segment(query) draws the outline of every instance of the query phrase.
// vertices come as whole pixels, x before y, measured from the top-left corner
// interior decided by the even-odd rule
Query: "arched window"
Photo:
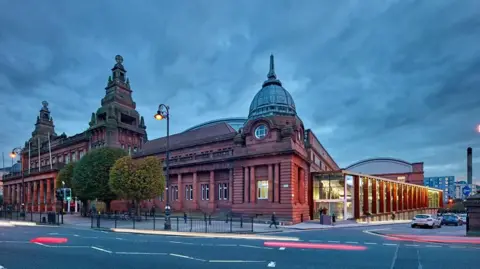
[[[261,124],[263,125],[259,125],[255,130],[255,137],[258,139],[262,139],[267,135],[268,131],[267,127],[265,126],[267,125]]]

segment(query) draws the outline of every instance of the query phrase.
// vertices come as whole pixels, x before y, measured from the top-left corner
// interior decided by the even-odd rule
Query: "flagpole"
[[[30,175],[31,169],[31,141],[29,140],[28,156],[28,172]]]
[[[50,133],[48,133],[48,137],[49,151],[49,158],[50,168],[53,169],[52,158],[51,148]]]
[[[38,170],[40,173],[41,169],[41,150],[40,137],[38,137]]]

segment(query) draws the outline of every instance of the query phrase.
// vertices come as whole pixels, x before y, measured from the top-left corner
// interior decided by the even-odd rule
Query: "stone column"
[[[256,185],[255,168],[256,167],[252,166],[250,168],[250,203],[255,203],[256,201],[256,190],[257,192]]]
[[[51,180],[49,177],[46,182],[46,205],[45,210],[48,211],[50,210],[51,202]]]
[[[4,200],[5,204],[9,204],[9,187],[5,185],[4,186]]]
[[[209,209],[213,212],[215,209],[216,192],[215,189],[215,179],[214,181],[215,174],[213,170],[211,172],[210,170],[209,185],[210,193],[209,197],[209,201],[208,205]]]
[[[44,210],[45,200],[44,201],[45,197],[44,195],[45,193],[44,186],[44,182],[43,180],[39,180],[39,205],[38,209],[40,213],[41,212]]]
[[[306,203],[306,198],[305,200],[306,195],[305,192],[306,188],[305,183],[305,172],[303,168],[300,168],[299,173],[300,180],[299,181],[299,203],[302,204]]]
[[[183,202],[185,189],[183,186],[182,181],[182,175],[180,172],[177,176],[178,195],[178,197],[177,206],[178,204],[178,210],[182,210],[183,206]]]
[[[17,194],[17,204],[21,205],[22,201],[21,200],[21,184],[17,184],[16,187],[17,191],[16,196]]]
[[[57,187],[56,177],[54,177],[53,180],[53,190],[52,205],[53,210],[56,210],[56,194],[55,196]]]
[[[280,187],[281,189],[280,182],[280,173],[279,164],[275,164],[274,167],[274,202],[276,203],[280,203]]]
[[[38,181],[34,181],[33,184],[33,192],[32,211],[37,211],[38,207],[38,188],[37,190]]]
[[[32,201],[31,196],[31,182],[27,182],[26,184],[27,188],[26,193],[26,207],[24,208],[28,209],[27,208],[31,210],[31,205]]]
[[[268,166],[268,200],[269,202],[273,202],[274,201],[273,198],[274,189],[273,178],[273,165],[271,164],[269,165]]]
[[[199,195],[199,189],[197,179],[197,174],[195,171],[193,174],[193,196],[192,205],[192,209],[195,210],[197,209],[197,203]]]
[[[244,203],[248,203],[249,201],[249,169],[248,167],[244,167],[244,199]]]
[[[234,202],[233,201],[233,168],[229,170],[229,177],[228,194],[228,198],[230,203]]]

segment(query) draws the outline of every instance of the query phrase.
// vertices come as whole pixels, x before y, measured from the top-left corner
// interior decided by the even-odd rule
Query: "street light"
[[[18,154],[20,157],[20,162],[21,168],[20,166],[21,174],[22,186],[20,191],[21,197],[21,204],[22,202],[21,208],[23,212],[26,209],[24,208],[25,202],[24,192],[25,190],[24,179],[24,175],[23,160],[22,151],[23,151],[21,147],[15,147],[10,154],[10,157],[13,159],[17,157]]]
[[[168,186],[169,180],[169,157],[170,153],[169,144],[169,129],[170,121],[169,106],[164,104],[160,104],[158,107],[157,113],[153,116],[157,120],[162,120],[166,119],[167,123],[166,147],[166,156],[165,160],[166,170],[166,187],[167,185],[166,191],[167,189],[166,197],[165,216],[165,220],[164,229],[167,230],[171,230],[170,209],[171,209],[170,204],[170,198]]]

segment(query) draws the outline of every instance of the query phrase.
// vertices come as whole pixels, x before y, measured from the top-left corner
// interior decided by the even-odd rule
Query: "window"
[[[72,155],[72,162],[75,162],[76,160],[76,152],[73,152]]]
[[[81,150],[79,153],[79,158],[81,159],[84,155],[85,154],[84,150]]]
[[[59,156],[58,157],[58,161],[59,163],[63,162],[63,156],[61,155]]]
[[[255,136],[257,139],[261,139],[265,137],[266,136],[268,131],[266,125],[262,124],[263,125],[259,125],[255,130]]]
[[[131,155],[132,151],[132,150],[131,146],[128,146],[128,154]]]
[[[121,146],[122,149],[125,149],[125,145],[123,143]]]
[[[172,200],[176,200],[174,201],[178,200],[178,186],[171,186],[171,187]]]
[[[135,154],[138,150],[138,148],[136,147],[135,148],[134,146],[133,151]]]
[[[70,156],[69,155],[65,155],[65,162],[67,165],[70,161]]]
[[[193,200],[193,185],[186,185],[185,188],[185,200]]]
[[[201,199],[204,200],[209,200],[209,185],[207,184],[201,184],[201,191],[202,191],[201,195]]]
[[[52,157],[52,164],[55,164],[56,162],[56,157]]]
[[[268,181],[266,180],[262,180],[264,181],[258,181],[257,184],[257,198],[260,199],[268,199]]]
[[[228,200],[229,196],[228,189],[228,183],[221,183],[219,184],[218,185],[218,200]]]

